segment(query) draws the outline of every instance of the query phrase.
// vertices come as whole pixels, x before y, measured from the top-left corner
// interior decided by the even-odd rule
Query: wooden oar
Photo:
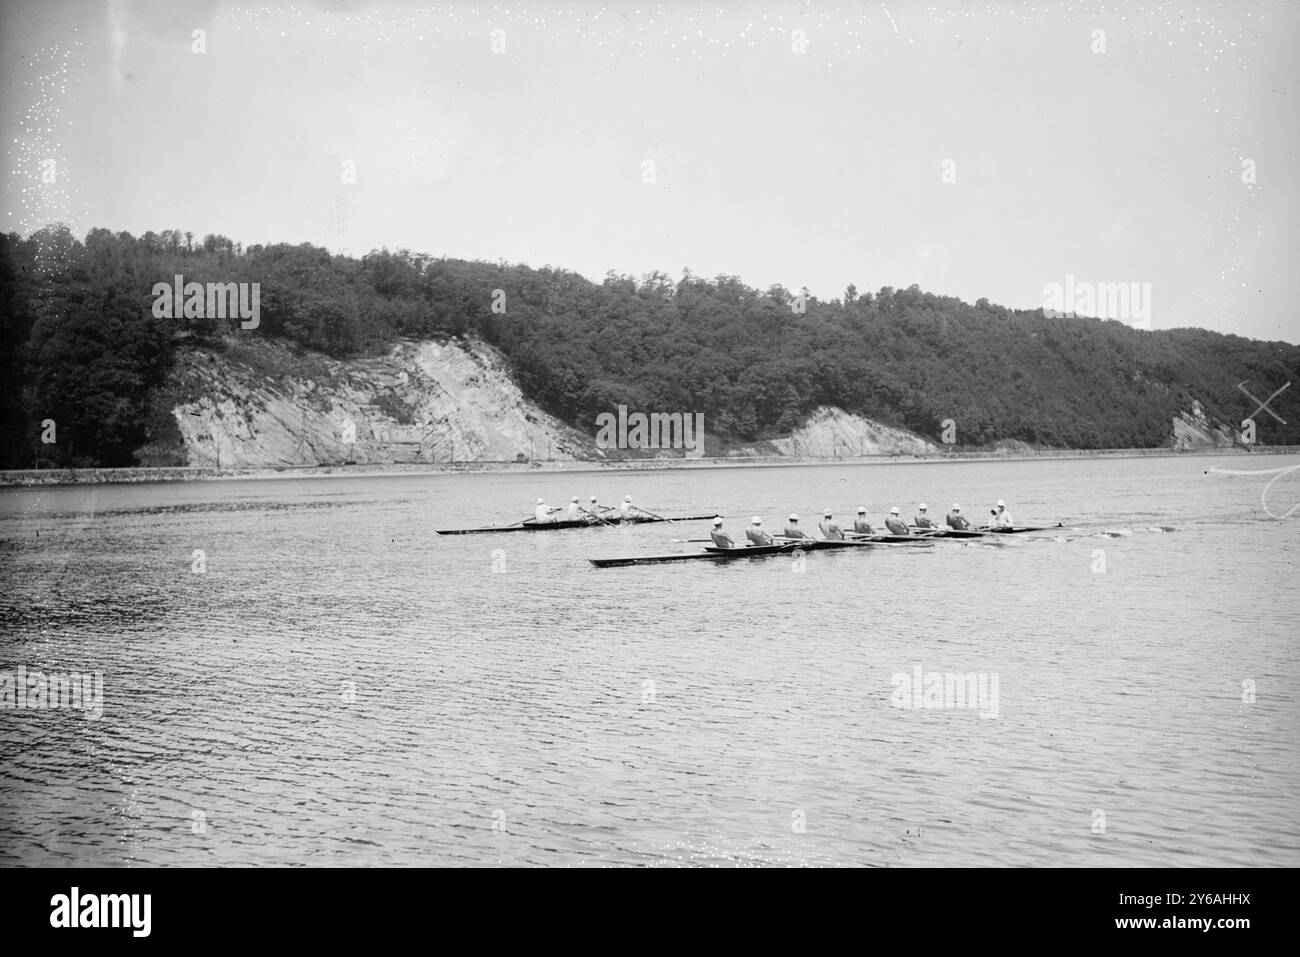
[[[613,525],[614,523],[609,521],[599,514],[584,508],[582,511],[599,522],[605,525]]]
[[[663,517],[634,505],[632,506],[633,510],[649,516],[652,518],[662,521],[670,522],[673,520],[664,519]]]

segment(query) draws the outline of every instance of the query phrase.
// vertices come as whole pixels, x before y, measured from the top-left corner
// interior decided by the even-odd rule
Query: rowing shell
[[[715,518],[716,512],[707,515],[687,516],[668,518],[637,517],[625,519],[607,519],[603,521],[581,520],[565,520],[550,522],[538,522],[531,520],[507,526],[492,526],[468,529],[435,530],[441,535],[458,535],[486,533],[561,530],[566,529],[671,522],[694,521]]]
[[[926,547],[930,544],[915,537],[901,536],[883,536],[878,539],[857,540],[811,540],[766,546],[740,546],[727,548],[708,545],[703,553],[684,553],[665,555],[602,559],[588,559],[590,563],[599,568],[654,564],[698,560],[720,561],[768,557],[773,555],[841,548],[867,547],[897,544],[906,544],[915,547]]]
[[[1027,526],[1003,527],[992,527],[981,530],[988,533],[1003,534],[1012,534],[1043,531],[1059,529],[1064,527],[1061,522],[1054,526],[1043,526],[1039,527]]]
[[[1063,528],[1063,524],[1059,523],[1055,526],[1048,527],[1026,526],[1002,527],[991,527],[964,529],[942,528],[916,528],[915,536],[929,538],[981,538],[990,534],[1012,534],[1053,530]]]

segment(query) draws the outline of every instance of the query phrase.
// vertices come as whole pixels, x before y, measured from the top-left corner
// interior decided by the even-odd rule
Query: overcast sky
[[[734,274],[760,289],[776,282],[824,298],[889,285],[1037,309],[1050,282],[1150,282],[1152,328],[1191,326],[1300,343],[1300,316],[1293,307],[1300,214],[1296,61],[1300,21],[1297,4],[1246,0],[1222,4],[895,2],[399,4],[382,1],[253,6],[222,2],[9,0],[0,6],[6,168],[4,230],[22,233],[59,218],[83,236],[87,229],[215,231],[245,243],[311,242],[342,251],[384,246],[456,257],[563,266],[599,281],[606,273]]]

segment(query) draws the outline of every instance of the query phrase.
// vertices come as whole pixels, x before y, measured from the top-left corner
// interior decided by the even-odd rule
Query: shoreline
[[[1300,454],[1300,446],[1274,446],[1245,450],[1238,447],[1179,450],[1167,449],[1046,450],[1039,452],[966,451],[935,455],[884,454],[849,457],[796,459],[777,456],[728,458],[628,460],[615,462],[557,461],[530,463],[505,462],[403,463],[341,465],[232,467],[220,468],[202,466],[149,468],[144,467],[0,470],[0,488],[205,481],[250,481],[316,478],[342,478],[546,472],[551,473],[607,471],[652,471],[670,469],[723,469],[727,468],[913,464],[934,464],[983,461],[1006,462],[1076,459],[1113,459],[1151,457]]]

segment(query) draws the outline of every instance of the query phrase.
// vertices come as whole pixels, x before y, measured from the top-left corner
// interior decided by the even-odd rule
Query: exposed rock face
[[[814,411],[805,424],[787,438],[772,440],[771,445],[782,455],[799,458],[828,458],[867,455],[912,454],[927,454],[939,451],[935,444],[916,434],[906,430],[884,425],[863,417],[850,414],[836,407],[821,407]]]
[[[567,460],[596,458],[593,441],[526,402],[498,353],[482,343],[401,342],[387,356],[343,362],[312,354],[306,361],[275,341],[259,340],[255,364],[274,373],[257,370],[245,360],[248,347],[230,354],[195,352],[179,357],[175,374],[197,399],[174,409],[190,466],[252,467],[358,463],[485,461],[513,461],[518,458]]]
[[[1191,412],[1180,413],[1172,418],[1171,447],[1178,450],[1188,450],[1218,448],[1229,448],[1235,445],[1235,437],[1229,427],[1222,423],[1211,422],[1206,416],[1199,403],[1194,400]]]
[[[513,380],[501,354],[482,342],[401,341],[384,357],[338,361],[318,354],[295,352],[276,340],[230,340],[225,351],[191,351],[178,356],[173,374],[186,394],[199,397],[172,410],[183,438],[187,466],[221,469],[419,463],[552,461],[602,461],[606,457],[593,438],[564,424],[527,401]],[[891,455],[931,455],[942,450],[924,437],[830,407],[821,407],[791,436],[763,441],[728,455],[806,459]]]

